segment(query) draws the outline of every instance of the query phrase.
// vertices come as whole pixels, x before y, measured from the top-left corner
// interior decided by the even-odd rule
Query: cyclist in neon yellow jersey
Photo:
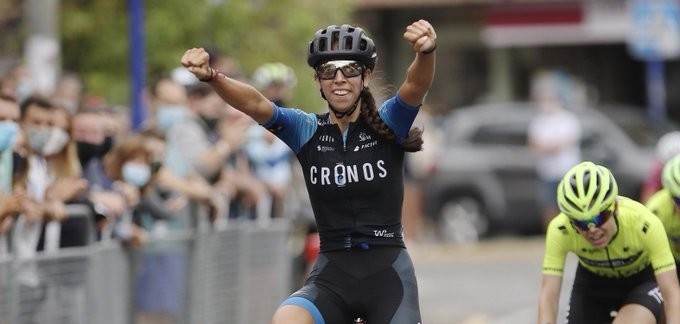
[[[567,319],[567,323],[664,323],[680,323],[680,288],[675,271],[675,263],[661,221],[641,203],[618,195],[618,188],[612,173],[605,167],[589,162],[582,162],[568,171],[560,182],[557,191],[557,200],[561,213],[549,223],[547,232],[538,315],[538,324],[556,323],[558,304],[566,255],[570,252],[575,254],[579,260],[570,298]]]
[[[647,202],[647,206],[653,213],[657,215],[663,224],[675,259],[678,276],[680,279],[680,155],[677,155],[665,163],[662,174],[662,189],[653,194]]]

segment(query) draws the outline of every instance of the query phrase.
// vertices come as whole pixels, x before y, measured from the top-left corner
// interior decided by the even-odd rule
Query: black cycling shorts
[[[349,324],[355,318],[360,317],[370,324],[417,324],[421,323],[416,279],[412,262],[406,250],[400,247],[379,247],[368,250],[331,251],[320,254],[304,286],[288,298],[282,305],[292,304],[303,307],[312,314],[316,324]]]
[[[596,275],[579,265],[577,269],[567,312],[567,322],[589,324],[611,323],[621,307],[628,304],[638,304],[650,310],[659,322],[664,315],[663,301],[654,277],[653,270],[649,267],[637,274],[627,278],[607,278]]]

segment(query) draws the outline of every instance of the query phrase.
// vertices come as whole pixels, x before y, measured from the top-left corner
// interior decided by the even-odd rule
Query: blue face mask
[[[19,128],[16,122],[10,121],[0,121],[0,152],[2,152],[12,148],[16,140]]]
[[[181,106],[169,105],[160,106],[156,114],[156,124],[159,129],[163,131],[167,131],[168,130],[183,120],[186,113],[186,109]]]
[[[128,162],[123,165],[122,170],[122,176],[124,181],[138,187],[142,187],[147,184],[150,178],[151,174],[150,166],[145,164],[138,163],[132,162]]]

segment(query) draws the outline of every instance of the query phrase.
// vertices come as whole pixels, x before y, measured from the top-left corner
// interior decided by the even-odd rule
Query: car
[[[536,158],[527,147],[527,131],[530,122],[539,109],[532,102],[511,102],[474,105],[456,109],[444,117],[443,124],[446,139],[426,181],[425,203],[426,214],[430,216],[435,232],[441,239],[458,242],[474,241],[491,235],[503,233],[538,234],[543,231],[542,219],[536,194],[538,179],[535,166]],[[642,183],[654,160],[653,150],[639,145],[617,124],[597,110],[592,108],[573,110],[582,125],[582,158],[608,167],[616,177],[621,195],[635,199],[639,198]]]

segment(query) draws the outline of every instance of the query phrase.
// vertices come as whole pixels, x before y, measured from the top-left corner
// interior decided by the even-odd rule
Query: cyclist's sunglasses
[[[334,79],[338,69],[340,70],[345,77],[349,78],[358,76],[363,73],[365,68],[364,65],[359,62],[351,60],[336,60],[334,61],[329,61],[319,65],[315,70],[316,74],[319,79],[326,80],[330,80]]]
[[[676,205],[680,206],[680,197],[673,196],[673,199]]]
[[[577,228],[583,231],[588,231],[592,227],[600,228],[610,217],[613,213],[611,206],[610,206],[593,217],[588,220],[578,220],[570,218],[572,224]]]

